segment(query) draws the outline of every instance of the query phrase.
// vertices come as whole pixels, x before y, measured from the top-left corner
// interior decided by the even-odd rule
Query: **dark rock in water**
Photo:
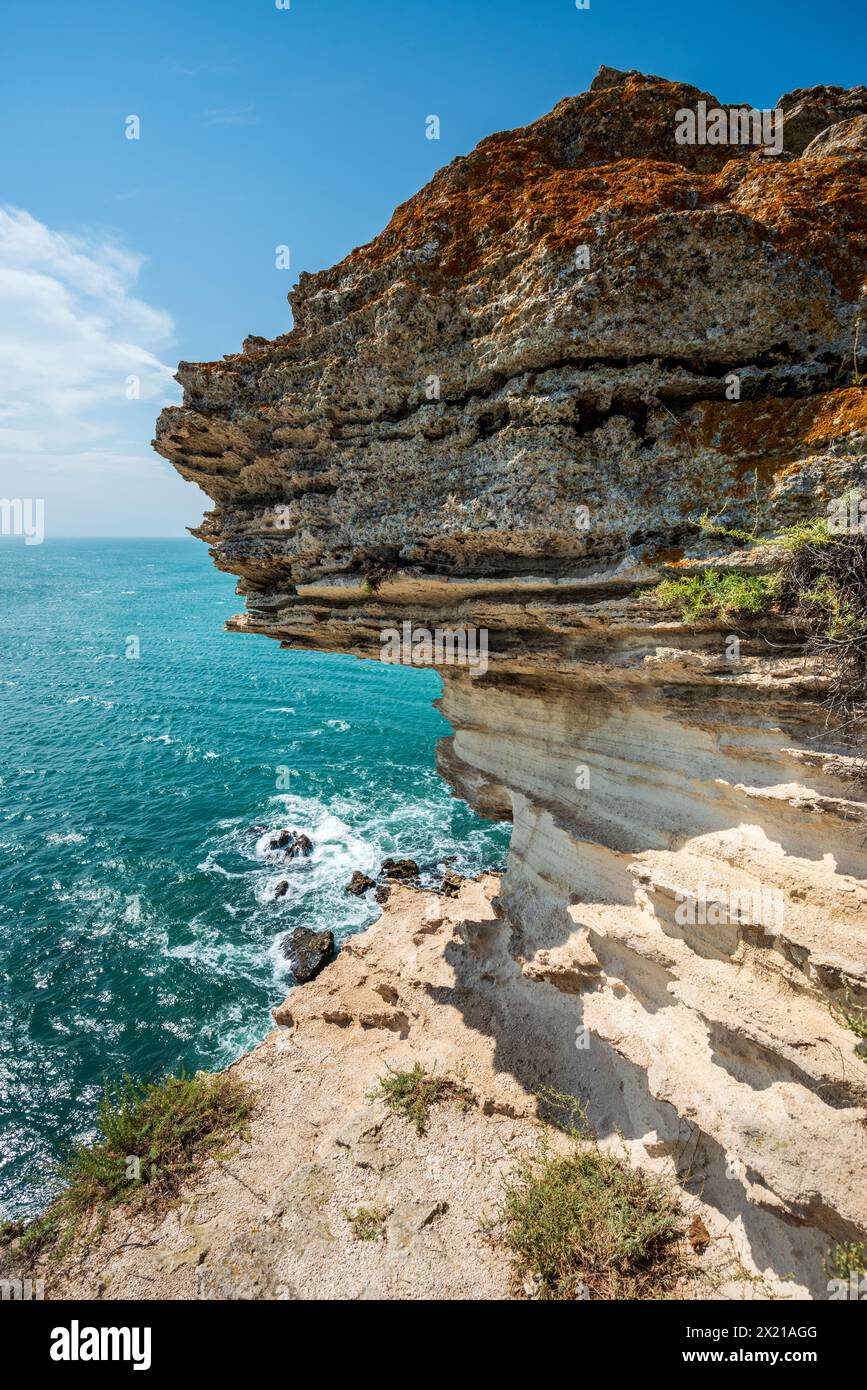
[[[275,899],[284,896],[288,890],[289,885],[288,880],[282,880],[277,885],[274,894]]]
[[[463,880],[462,876],[449,868],[445,873],[441,885],[441,891],[444,896],[455,897],[458,895]]]
[[[313,851],[313,841],[309,835],[297,834],[295,830],[283,830],[268,843],[268,849],[286,849],[286,859],[306,859]]]
[[[387,884],[382,884],[376,888],[375,895],[375,899],[378,904],[382,905],[386,904],[390,895],[391,887]]]
[[[401,881],[409,881],[418,877],[419,867],[416,862],[410,859],[396,860],[392,858],[387,858],[382,863],[382,869],[390,879]]]
[[[284,829],[269,841],[269,850],[284,850],[286,858],[309,857],[313,849],[313,844],[309,837],[302,833],[296,833],[289,829]]]
[[[308,928],[298,927],[281,940],[281,949],[289,962],[293,975],[300,984],[312,979],[330,959],[334,951],[334,937],[331,931],[315,932]]]
[[[360,897],[369,889],[375,886],[375,882],[373,879],[359,871],[354,871],[349,882],[346,887],[346,891]]]

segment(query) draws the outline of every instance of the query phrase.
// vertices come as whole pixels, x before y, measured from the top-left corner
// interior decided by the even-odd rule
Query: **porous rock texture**
[[[486,628],[490,653],[486,675],[444,663],[441,707],[455,730],[437,752],[443,776],[484,815],[514,820],[510,858],[495,903],[527,1032],[523,1048],[509,1042],[483,970],[447,1001],[496,1044],[497,1065],[523,1089],[548,1083],[579,1096],[601,1137],[623,1134],[637,1162],[669,1160],[724,1223],[748,1267],[825,1297],[824,1257],[831,1244],[864,1236],[867,1067],[831,1003],[865,1004],[866,802],[851,753],[826,726],[821,700],[827,677],[778,615],[738,621],[739,660],[726,653],[731,624],[685,625],[639,587],[705,565],[759,572],[771,563],[767,546],[736,547],[698,527],[702,512],[764,534],[817,513],[867,479],[867,391],[851,382],[867,260],[867,89],[811,88],[783,96],[784,151],[675,143],[675,112],[715,98],[680,83],[603,68],[590,88],[526,128],[491,136],[398,209],[383,233],[330,270],[302,277],[290,296],[295,328],[272,342],[249,337],[241,354],[178,369],[185,403],[161,414],[155,447],[216,503],[199,530],[219,567],[237,573],[247,611],[229,624],[298,647],[378,658],[385,628]],[[688,893],[720,903],[713,925],[681,925],[676,904]],[[732,907],[732,892],[752,894],[753,913]]]

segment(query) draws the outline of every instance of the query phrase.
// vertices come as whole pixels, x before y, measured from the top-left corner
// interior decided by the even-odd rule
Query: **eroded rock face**
[[[863,1183],[867,1070],[838,1009],[867,1003],[865,797],[849,750],[824,726],[824,675],[779,617],[687,627],[638,591],[639,585],[706,563],[758,572],[770,564],[767,546],[732,547],[698,525],[703,512],[727,525],[767,531],[817,514],[867,480],[867,393],[853,384],[853,351],[867,265],[867,89],[814,88],[785,95],[784,151],[676,144],[675,113],[714,97],[664,80],[603,69],[591,88],[527,128],[491,136],[399,208],[383,234],[329,271],[303,277],[291,297],[295,330],[212,364],[180,365],[186,400],[160,417],[156,447],[216,502],[200,530],[218,566],[238,574],[248,610],[229,625],[297,646],[379,657],[385,628],[484,628],[490,652],[485,674],[445,662],[442,706],[456,733],[439,747],[441,772],[484,815],[514,819],[514,839],[498,903],[526,1019],[568,1019],[569,1038],[540,1039],[532,1060],[501,1048],[524,1086],[548,1076],[583,1098],[600,1133],[624,1130],[638,1151],[702,1169],[705,1199],[725,1216],[754,1265],[793,1270],[815,1292],[827,1246],[867,1229]],[[465,995],[459,1005],[496,1035],[497,1019]]]
[[[369,889],[375,887],[375,880],[359,871],[354,871],[349,882],[346,886],[346,891],[356,896],[362,896]]]
[[[810,143],[804,152],[804,158],[848,157],[851,153],[864,152],[867,148],[867,115],[861,114],[838,122],[821,131]]]
[[[281,943],[283,953],[289,962],[290,968],[298,983],[302,984],[314,978],[334,955],[334,937],[331,931],[316,932],[308,928],[298,927],[284,937]]]

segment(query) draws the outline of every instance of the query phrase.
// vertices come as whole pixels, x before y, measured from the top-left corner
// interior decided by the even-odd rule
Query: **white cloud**
[[[37,487],[55,488],[64,508],[82,485],[90,519],[98,501],[99,477],[115,495],[105,498],[107,517],[122,513],[124,477],[140,480],[147,468],[156,484],[163,470],[148,447],[157,410],[180,399],[172,368],[162,361],[159,352],[171,347],[175,327],[169,314],[148,304],[134,293],[144,258],[107,237],[71,235],[52,230],[22,210],[0,206],[0,496],[35,496]],[[56,531],[64,534],[64,519],[55,512]]]
[[[241,106],[213,108],[206,110],[200,115],[204,124],[211,126],[251,126],[257,124],[258,118],[255,107],[251,105]]]

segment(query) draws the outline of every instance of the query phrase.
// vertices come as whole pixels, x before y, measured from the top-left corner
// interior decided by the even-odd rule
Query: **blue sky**
[[[211,359],[237,349],[248,332],[273,336],[291,327],[286,292],[300,271],[327,267],[383,228],[396,204],[411,196],[440,167],[493,131],[527,123],[587,85],[601,62],[693,82],[725,100],[770,107],[783,90],[825,82],[850,86],[864,80],[865,8],[839,0],[689,5],[668,0],[593,0],[584,12],[568,0],[295,0],[283,11],[271,0],[3,0],[4,76],[0,101],[0,497],[45,497],[46,535],[177,535],[199,520],[206,501],[149,450],[155,416],[162,402],[178,398],[171,375],[179,359]],[[291,246],[292,271],[275,269],[274,247]],[[141,118],[141,139],[126,140],[123,123],[130,114]],[[425,117],[440,115],[441,140],[425,139]]]

